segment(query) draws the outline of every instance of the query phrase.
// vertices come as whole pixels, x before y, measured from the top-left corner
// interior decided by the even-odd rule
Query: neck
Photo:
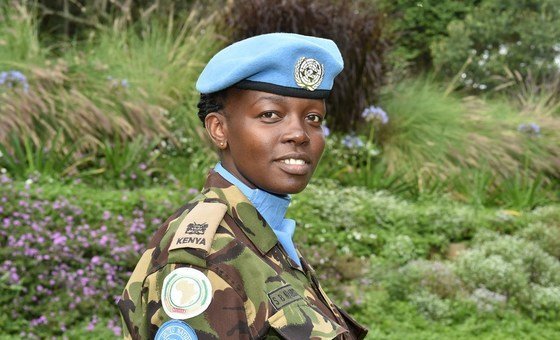
[[[225,179],[237,187],[249,200],[273,229],[279,228],[284,218],[291,199],[289,195],[276,195],[258,188],[251,188],[230,172],[220,163],[218,163],[214,170],[220,174]]]

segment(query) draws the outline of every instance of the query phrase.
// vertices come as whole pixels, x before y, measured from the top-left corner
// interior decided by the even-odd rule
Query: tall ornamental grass
[[[51,170],[56,175],[75,175],[85,170],[88,175],[107,172],[96,160],[108,158],[106,146],[123,145],[132,140],[143,139],[150,145],[163,141],[179,149],[187,140],[204,148],[204,139],[191,137],[203,135],[196,113],[197,94],[194,88],[195,81],[205,63],[221,44],[214,34],[209,18],[201,20],[198,10],[194,8],[179,21],[171,14],[167,20],[155,19],[132,26],[123,31],[109,28],[91,31],[88,40],[75,42],[58,49],[60,56],[56,57],[38,43],[37,37],[37,19],[23,6],[12,7],[3,3],[0,13],[10,20],[0,22],[0,32],[7,32],[0,40],[0,103],[0,165],[16,175],[25,177],[34,170],[39,170],[35,164],[37,158],[45,160],[59,154],[64,160]],[[24,52],[27,58],[19,57]],[[16,39],[20,34],[24,39]]]
[[[389,87],[382,104],[392,119],[386,130],[379,133],[383,152],[382,162],[386,165],[388,173],[404,168],[410,171],[409,176],[430,175],[442,181],[463,169],[481,169],[487,167],[496,175],[502,178],[512,177],[527,165],[532,174],[545,173],[554,178],[560,178],[560,164],[555,162],[560,154],[560,121],[551,117],[532,113],[521,113],[513,106],[501,101],[486,101],[472,97],[460,98],[445,94],[443,90],[431,81],[421,78],[414,80],[400,83],[393,87]]]
[[[45,52],[40,46],[37,28],[37,19],[34,14],[33,10],[16,2],[6,1],[0,7],[0,63],[8,63],[14,66],[22,66],[26,63],[33,62],[41,60]]]

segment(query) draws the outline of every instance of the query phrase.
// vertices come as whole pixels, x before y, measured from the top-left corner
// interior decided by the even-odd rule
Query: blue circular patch
[[[155,336],[155,340],[197,340],[198,338],[193,328],[186,323],[182,321],[178,320],[171,320],[164,323],[159,329]]]

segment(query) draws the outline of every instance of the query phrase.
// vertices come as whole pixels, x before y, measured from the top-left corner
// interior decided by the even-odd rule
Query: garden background
[[[315,267],[333,298],[370,329],[368,339],[558,339],[560,332],[560,34],[560,7],[557,0],[320,0],[300,1],[230,0],[226,1],[118,0],[4,0],[0,10],[0,338],[59,338],[110,339],[120,336],[120,322],[115,302],[148,240],[159,224],[200,189],[207,172],[217,159],[196,116],[198,95],[193,85],[204,65],[214,53],[230,42],[259,33],[285,31],[333,38],[342,50],[346,65],[328,102],[327,149],[311,185],[294,199],[288,215],[298,220],[297,244]]]

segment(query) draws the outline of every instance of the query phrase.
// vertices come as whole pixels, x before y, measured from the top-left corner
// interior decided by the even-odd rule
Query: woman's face
[[[300,192],[307,186],[324,150],[325,139],[321,124],[325,115],[325,100],[289,97],[257,91],[231,88],[228,92],[224,108],[225,114],[224,134],[228,145],[222,152],[222,165],[251,188],[256,187],[277,194],[288,194]]]

